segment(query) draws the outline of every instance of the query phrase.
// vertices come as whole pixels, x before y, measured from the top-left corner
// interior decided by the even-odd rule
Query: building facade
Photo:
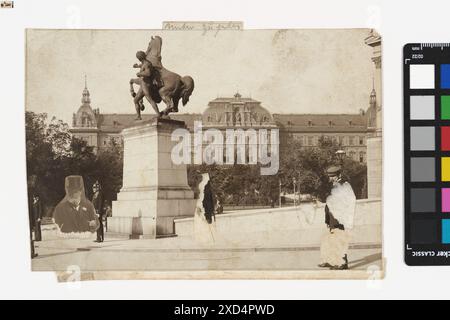
[[[376,105],[376,94],[374,88],[371,94],[368,110],[353,114],[271,114],[267,109],[263,107],[261,102],[247,97],[242,97],[238,92],[232,97],[225,97],[217,98],[209,102],[207,107],[202,114],[170,114],[172,119],[184,121],[188,129],[192,132],[194,128],[194,121],[201,121],[203,129],[215,128],[225,132],[226,129],[279,129],[280,137],[280,148],[289,147],[286,141],[290,138],[297,140],[302,147],[309,148],[317,146],[321,137],[332,140],[338,143],[346,153],[347,156],[362,163],[366,162],[367,147],[366,140],[371,128],[371,124],[375,122],[376,112],[372,112]],[[85,85],[82,95],[82,103],[77,112],[73,114],[71,133],[76,137],[84,140],[98,152],[109,146],[112,140],[121,143],[121,130],[134,122],[135,114],[102,114],[98,108],[94,110],[91,106],[90,92]],[[143,114],[143,120],[148,120],[155,116],[152,114]]]

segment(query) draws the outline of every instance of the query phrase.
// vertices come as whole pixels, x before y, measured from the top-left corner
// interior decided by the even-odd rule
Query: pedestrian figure
[[[98,217],[99,224],[99,228],[97,230],[97,237],[96,242],[100,243],[104,241],[104,235],[103,216],[104,214],[102,196],[100,186],[97,181],[93,186],[93,192],[92,203],[94,206],[96,213]]]
[[[348,249],[350,238],[349,232],[353,227],[356,199],[355,195],[350,184],[343,179],[341,172],[341,167],[337,166],[333,166],[327,169],[327,174],[332,185],[330,193],[326,198],[325,215],[325,220],[328,230],[327,234],[323,237],[320,250],[321,260],[319,267],[326,268],[333,270],[344,270],[348,269]]]
[[[34,195],[33,199],[32,208],[32,217],[33,221],[32,221],[34,229],[34,240],[37,241],[42,241],[41,225],[42,213],[42,207],[40,199],[38,195]]]
[[[207,244],[215,243],[216,232],[215,227],[215,221],[213,221],[214,213],[214,197],[208,173],[203,173],[202,178],[198,186],[199,190],[199,197],[196,206],[194,216],[194,237],[196,241]]]

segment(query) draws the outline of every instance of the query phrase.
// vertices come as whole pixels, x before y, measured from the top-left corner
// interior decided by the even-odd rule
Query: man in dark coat
[[[97,239],[96,241],[100,243],[104,241],[104,237],[103,216],[103,212],[104,214],[102,197],[101,193],[100,186],[97,182],[93,187],[94,194],[93,195],[92,202],[98,216],[99,223],[99,227],[97,230]]]
[[[34,240],[37,241],[42,241],[41,225],[42,213],[42,207],[40,199],[38,195],[33,196],[32,211],[32,221],[34,229]]]
[[[54,219],[59,228],[60,232],[63,234],[84,234],[93,233],[98,229],[99,225],[93,204],[86,198],[84,188],[83,178],[80,176],[68,176],[65,180],[65,185],[66,195],[55,208],[54,213]]]
[[[209,182],[205,185],[204,192],[203,206],[205,211],[205,215],[206,221],[210,224],[212,223],[212,219],[215,213],[215,204],[214,197],[210,181],[207,181]]]

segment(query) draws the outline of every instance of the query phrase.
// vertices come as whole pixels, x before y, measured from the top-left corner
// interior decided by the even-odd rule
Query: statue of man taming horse
[[[136,120],[141,120],[141,113],[145,108],[143,102],[144,96],[153,108],[158,117],[165,116],[172,112],[178,112],[178,105],[180,98],[184,107],[187,104],[194,89],[194,80],[189,76],[182,77],[175,73],[168,70],[162,66],[161,59],[162,38],[158,36],[152,37],[146,52],[140,51],[136,52],[136,58],[141,62],[132,66],[141,70],[136,74],[138,78],[130,79],[130,91],[134,100],[137,116]],[[167,108],[160,112],[157,104],[163,101]],[[137,93],[134,90],[134,84],[139,85],[139,89]]]

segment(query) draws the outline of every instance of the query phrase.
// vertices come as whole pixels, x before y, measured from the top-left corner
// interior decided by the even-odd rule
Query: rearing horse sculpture
[[[134,100],[137,116],[136,120],[141,120],[141,113],[144,109],[143,98],[145,97],[154,109],[158,117],[163,115],[167,115],[171,112],[178,112],[178,105],[180,98],[184,107],[187,104],[194,89],[194,80],[189,76],[182,77],[179,75],[164,68],[161,63],[161,53],[162,39],[158,36],[152,38],[146,52],[138,51],[136,56],[140,63],[132,66],[141,70],[136,74],[139,78],[130,79],[130,91]],[[157,103],[162,101],[166,104],[166,109],[160,113]],[[136,94],[134,90],[134,84],[141,86]]]

